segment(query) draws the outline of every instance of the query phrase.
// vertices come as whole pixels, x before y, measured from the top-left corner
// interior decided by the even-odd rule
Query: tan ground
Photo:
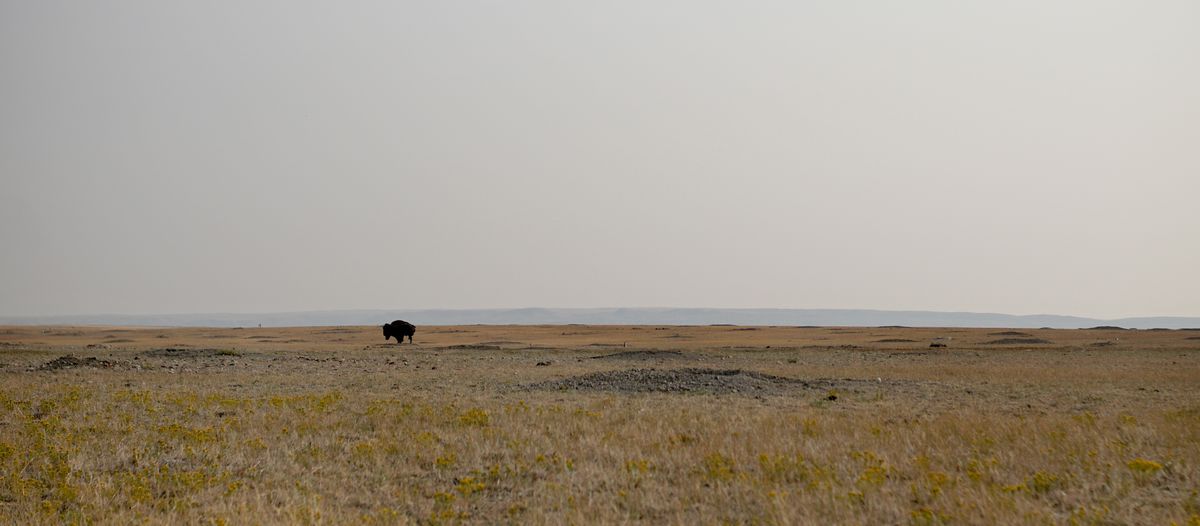
[[[1036,330],[958,329],[731,327],[464,326],[418,328],[415,345],[384,344],[379,327],[188,329],[0,326],[0,524],[142,522],[212,524],[275,523],[644,523],[915,524],[964,523],[1200,524],[1200,331]],[[1041,339],[1050,343],[986,343],[1006,339]],[[613,371],[599,382],[575,377]],[[665,373],[680,382],[655,383]]]

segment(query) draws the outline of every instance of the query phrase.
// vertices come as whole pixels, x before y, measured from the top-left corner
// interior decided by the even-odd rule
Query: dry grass
[[[454,523],[715,523],[986,524],[1013,523],[1200,524],[1200,342],[1179,331],[1022,331],[1051,344],[993,345],[996,330],[930,329],[545,326],[541,327],[421,327],[416,346],[385,346],[376,327],[265,329],[150,329],[0,326],[0,523]],[[729,393],[538,390],[527,386],[589,373],[647,368],[744,369],[808,382],[778,391]],[[67,353],[112,365],[36,370]],[[598,359],[592,357],[648,349],[681,351]],[[953,338],[945,350],[927,348],[932,338]]]

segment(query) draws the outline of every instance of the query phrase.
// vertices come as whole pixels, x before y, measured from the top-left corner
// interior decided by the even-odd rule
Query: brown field
[[[463,326],[418,328],[415,345],[384,344],[379,327],[188,329],[80,327],[0,327],[0,523],[367,524],[444,523],[578,524],[590,523],[937,524],[1200,524],[1200,331],[736,327]]]

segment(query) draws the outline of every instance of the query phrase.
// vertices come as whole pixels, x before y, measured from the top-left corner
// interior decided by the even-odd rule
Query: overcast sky
[[[564,1],[416,2],[69,2],[0,0],[0,314],[239,312],[328,309],[637,306],[927,309],[1090,315],[1200,315],[1200,2],[1180,1],[1069,1],[569,2]]]

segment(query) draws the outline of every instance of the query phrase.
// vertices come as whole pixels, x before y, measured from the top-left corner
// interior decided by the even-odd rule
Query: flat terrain
[[[620,326],[420,326],[415,345],[384,343],[379,327],[184,329],[101,327],[0,327],[0,524],[161,522],[203,524],[605,523],[934,524],[1200,524],[1200,331]]]

